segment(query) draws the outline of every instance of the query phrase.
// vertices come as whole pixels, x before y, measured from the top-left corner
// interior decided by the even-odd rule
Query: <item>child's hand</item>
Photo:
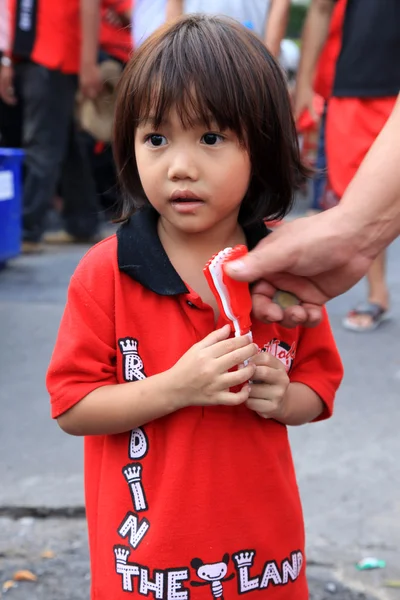
[[[256,367],[253,363],[236,371],[228,372],[232,368],[242,364],[257,354],[257,346],[249,341],[247,336],[227,339],[231,333],[228,325],[212,333],[188,350],[169,372],[172,378],[171,382],[181,407],[197,405],[237,405],[246,401],[249,395],[249,386],[245,384],[239,392],[230,392],[229,388],[243,384],[253,377]]]
[[[284,420],[285,410],[285,397],[288,386],[290,382],[284,366],[280,360],[270,354],[263,351],[252,359],[252,363],[256,365],[256,369],[252,379],[254,383],[251,383],[249,397],[246,403],[247,407],[256,412],[263,418],[272,418],[279,421]]]

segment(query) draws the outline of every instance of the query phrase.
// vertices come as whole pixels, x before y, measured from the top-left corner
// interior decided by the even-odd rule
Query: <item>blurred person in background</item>
[[[341,51],[338,59],[332,95],[328,105],[326,150],[330,186],[340,199],[343,195],[370,147],[390,116],[400,89],[400,2],[396,0],[381,2],[374,0],[348,0],[346,8]],[[312,112],[312,83],[316,65],[327,34],[335,0],[312,0],[305,23],[302,40],[302,53],[299,70],[294,113],[299,114],[307,108]],[[389,293],[386,281],[386,268],[385,251],[375,259],[368,272],[368,298],[348,313],[342,323],[346,328],[359,332],[373,331],[386,317],[389,306]]]
[[[23,191],[23,252],[41,251],[41,241],[45,232],[47,212],[59,183],[63,197],[63,226],[71,241],[91,241],[98,231],[98,208],[94,184],[85,148],[77,133],[74,121],[75,98],[79,65],[80,37],[79,0],[64,0],[58,3],[51,0],[39,0],[31,5],[9,0],[10,20],[10,42],[5,55],[9,62],[1,66],[0,95],[5,103],[12,104],[21,99],[23,110],[23,136],[22,145],[25,152],[25,175]]]
[[[99,42],[100,48],[100,61],[110,58],[118,61],[124,66],[128,61],[133,48],[131,33],[132,7],[132,0],[101,0],[100,9],[100,38]]]
[[[120,26],[119,30],[126,44],[127,20],[130,14],[131,49],[139,46],[154,30],[166,21],[166,0],[81,0],[82,12],[82,22],[86,35],[82,42],[80,77],[80,87],[83,95],[89,98],[95,98],[102,87],[102,78],[99,66],[99,54],[101,44],[106,44],[110,50],[107,28],[104,24],[104,15],[115,13],[125,29],[123,33]],[[116,19],[109,20],[109,25],[114,24],[114,35],[118,35],[118,24]]]
[[[115,168],[111,148],[112,128],[116,88],[117,83],[132,52],[131,20],[132,16],[132,0],[101,0],[92,2],[82,1],[82,11],[83,28],[90,31],[88,39],[83,42],[81,80],[81,91],[79,95],[78,110],[80,124],[84,132],[96,186],[102,207],[111,220],[114,216],[114,210],[118,200],[118,193]]]
[[[185,13],[204,13],[228,16],[248,26],[258,34],[274,57],[279,58],[281,51],[281,43],[286,32],[291,0],[167,0],[167,19],[171,19]]]
[[[15,98],[11,98],[10,103],[5,103],[0,96],[0,147],[18,148],[21,144],[22,132],[22,124],[21,105],[17,103]],[[0,0],[0,72],[4,66],[6,70],[11,64],[10,58],[3,53],[9,48],[9,21],[8,0]]]
[[[316,163],[315,167],[317,171],[313,179],[312,200],[311,208],[307,214],[310,215],[337,203],[336,195],[327,186],[327,180],[326,171],[327,167],[325,145],[326,116],[329,97],[331,96],[334,81],[336,64],[340,51],[345,10],[347,0],[337,0],[330,23],[328,35],[319,59],[317,66],[313,84],[314,92],[324,100],[324,109],[319,127],[319,134]],[[295,116],[296,120],[302,115],[296,114]],[[312,115],[313,119],[317,119],[317,115]]]

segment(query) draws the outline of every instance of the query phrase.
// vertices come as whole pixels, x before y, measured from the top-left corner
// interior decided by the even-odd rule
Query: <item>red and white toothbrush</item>
[[[248,252],[247,247],[243,245],[239,245],[232,248],[227,248],[212,257],[207,263],[203,270],[209,286],[215,297],[222,317],[231,327],[231,331],[235,336],[248,335],[252,340],[250,315],[252,308],[252,302],[248,283],[234,280],[226,273],[225,268],[226,264],[230,261],[238,259]]]

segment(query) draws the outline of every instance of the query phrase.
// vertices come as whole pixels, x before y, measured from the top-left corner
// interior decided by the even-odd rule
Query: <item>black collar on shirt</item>
[[[118,268],[148,289],[158,294],[167,296],[188,293],[188,290],[181,278],[172,265],[160,241],[157,230],[158,213],[151,207],[146,207],[139,210],[117,230],[118,251]],[[260,222],[244,228],[247,244],[250,251],[269,233],[264,223]]]

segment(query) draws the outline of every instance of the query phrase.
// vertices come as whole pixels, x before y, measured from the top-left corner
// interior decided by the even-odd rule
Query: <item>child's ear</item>
[[[191,564],[192,568],[196,569],[196,570],[204,564],[202,560],[199,558],[194,558],[193,560],[192,558]]]
[[[223,555],[222,563],[223,561],[227,566],[229,562],[229,554],[227,553]]]

